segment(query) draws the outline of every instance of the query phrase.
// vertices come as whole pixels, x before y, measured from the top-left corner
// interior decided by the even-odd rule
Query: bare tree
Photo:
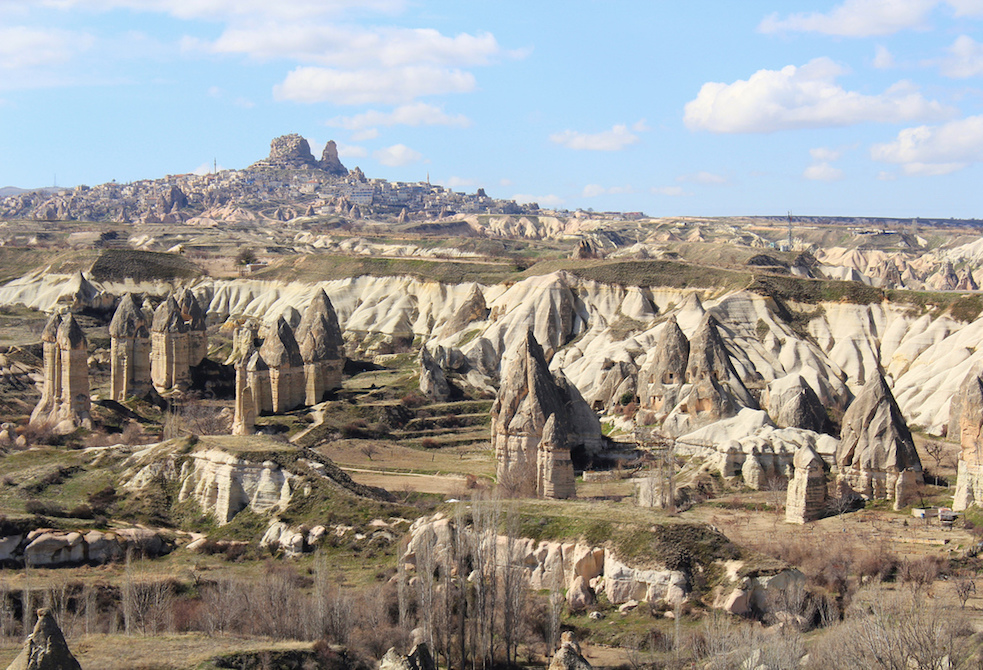
[[[935,461],[936,471],[934,474],[938,474],[941,467],[941,463],[946,454],[946,445],[942,442],[933,440],[925,443],[923,449],[927,455]]]
[[[520,517],[515,505],[510,505],[506,514],[506,531],[503,584],[504,593],[503,612],[503,639],[506,650],[506,663],[510,666],[516,665],[521,622],[527,588],[525,570],[522,564],[519,542]]]
[[[473,643],[472,658],[475,665],[487,670],[491,667],[494,661],[494,634],[496,619],[496,609],[498,581],[497,559],[498,531],[501,507],[498,501],[483,500],[481,492],[475,492],[472,501],[472,543],[471,552],[475,578],[474,589],[474,604],[472,620],[472,637]]]
[[[437,567],[436,552],[437,537],[432,528],[426,526],[416,539],[416,563],[418,598],[418,612],[421,624],[424,630],[424,636],[430,648],[436,653],[435,636],[435,583],[434,578]]]
[[[970,597],[976,593],[975,581],[966,575],[962,574],[954,579],[952,583],[957,597],[961,604],[961,608],[965,609],[966,604]]]
[[[563,561],[559,551],[557,551],[547,566],[549,577],[548,621],[547,650],[547,655],[551,657],[559,646],[562,610],[564,601],[564,591],[565,579]]]

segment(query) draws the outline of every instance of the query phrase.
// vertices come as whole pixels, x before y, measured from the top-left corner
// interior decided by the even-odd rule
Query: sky
[[[983,218],[983,0],[690,0],[602,0],[462,2],[458,0],[0,0],[0,187],[68,186],[130,181],[219,168],[243,168],[267,155],[272,137],[297,132],[308,139],[317,157],[326,140],[336,141],[343,164],[392,181],[430,181],[459,190],[565,209],[640,211],[652,216],[800,215]]]

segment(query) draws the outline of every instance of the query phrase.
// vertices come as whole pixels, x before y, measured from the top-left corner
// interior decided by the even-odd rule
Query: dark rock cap
[[[87,348],[87,342],[83,331],[72,314],[68,314],[58,328],[56,340],[60,348],[65,349],[83,349]]]
[[[167,300],[160,304],[155,311],[151,329],[153,332],[162,333],[184,333],[188,330],[177,302],[173,296],[169,296]]]
[[[303,367],[303,359],[293,332],[289,325],[282,316],[278,318],[275,330],[268,336],[260,349],[260,353],[265,362],[272,368],[293,367]]]
[[[145,318],[140,306],[131,293],[125,293],[115,312],[109,327],[110,337],[134,337],[139,329],[145,325]]]

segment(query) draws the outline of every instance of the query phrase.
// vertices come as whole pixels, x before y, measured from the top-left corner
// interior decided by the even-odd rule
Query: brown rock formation
[[[922,481],[922,466],[908,428],[889,387],[881,374],[877,374],[867,382],[845,413],[836,458],[839,485],[869,498],[893,499],[897,508],[902,507],[906,499]]]
[[[773,383],[768,391],[767,400],[762,403],[767,405],[769,415],[777,426],[801,428],[821,433],[827,425],[828,419],[825,408],[817,394],[800,374],[790,378],[786,377]]]
[[[821,516],[827,504],[827,485],[825,471],[825,464],[819,455],[807,444],[797,451],[793,459],[794,475],[788,484],[786,508],[786,522],[801,524],[817,519]]]
[[[443,327],[441,337],[464,331],[468,324],[478,321],[485,321],[488,317],[489,311],[482,292],[478,285],[474,284],[468,296]]]
[[[131,293],[126,293],[121,300],[109,327],[111,339],[111,398],[120,402],[132,395],[141,395],[147,391],[151,380],[151,366],[150,362],[151,342],[146,317],[137,301]]]
[[[580,647],[575,638],[573,633],[569,631],[564,631],[561,636],[561,643],[559,648],[554,654],[549,665],[548,670],[592,670],[591,664],[583,657]]]
[[[296,331],[295,339],[299,344],[300,351],[304,366],[305,388],[305,404],[314,405],[324,400],[325,394],[341,387],[341,380],[345,361],[344,352],[344,342],[337,315],[330,300],[323,290],[318,290],[304,314]]]
[[[190,289],[185,288],[176,297],[181,316],[188,329],[188,361],[190,366],[198,366],[207,355],[208,350],[207,329],[205,313],[197,299]]]
[[[318,164],[311,152],[309,144],[306,139],[298,134],[290,134],[274,138],[271,142],[270,153],[266,160],[253,165],[252,167],[259,167],[263,165],[284,169],[295,169],[317,167]]]
[[[443,370],[425,346],[420,351],[420,380],[419,385],[421,393],[435,402],[441,402],[446,401],[450,393],[450,388]]]
[[[282,316],[278,320],[275,328],[265,340],[259,351],[260,356],[268,367],[271,393],[271,411],[276,414],[294,409],[304,404],[306,392],[304,361],[292,330]]]
[[[329,140],[325,145],[319,165],[320,168],[331,175],[344,176],[348,175],[348,170],[340,161],[335,141]]]
[[[565,379],[555,380],[549,370],[541,347],[530,330],[513,355],[503,372],[500,389],[491,411],[492,418],[491,437],[496,454],[498,479],[501,484],[521,495],[534,496],[540,491],[538,461],[539,449],[549,417],[555,414],[555,422],[564,427],[569,447],[582,445],[593,451],[601,444],[600,424],[581,397],[578,403]],[[592,426],[586,413],[594,416]]]
[[[53,317],[49,322],[42,337],[45,345],[45,383],[41,401],[32,414],[32,423],[54,425],[56,432],[65,434],[80,426],[91,428],[87,340],[73,315],[69,314],[58,321]],[[58,323],[53,343],[49,341],[51,327]]]
[[[543,429],[543,436],[537,448],[537,493],[539,497],[550,499],[565,499],[575,497],[575,477],[570,455],[570,450],[566,446],[566,440],[562,427],[557,426],[556,415],[551,413]]]
[[[972,505],[979,505],[983,497],[983,368],[977,366],[964,380],[957,395],[953,400],[953,405],[959,405],[958,422],[958,434],[961,446],[958,465],[956,490],[953,505],[954,510],[964,510]]]
[[[6,670],[81,670],[81,667],[71,652],[58,625],[50,611],[46,607],[37,611],[38,619],[31,634],[25,642],[22,651],[12,663],[8,666]]]
[[[186,388],[190,381],[189,351],[190,347],[188,327],[181,313],[180,307],[174,297],[170,296],[167,300],[161,303],[155,311],[151,329],[151,376],[153,384],[158,391],[163,392],[172,388]]]

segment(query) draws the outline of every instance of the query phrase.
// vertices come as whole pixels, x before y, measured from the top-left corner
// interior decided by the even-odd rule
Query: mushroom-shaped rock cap
[[[151,329],[153,332],[162,333],[170,332],[175,333],[182,333],[187,332],[187,327],[181,314],[179,306],[173,296],[169,296],[167,300],[160,304],[155,311]]]
[[[318,289],[304,313],[295,334],[297,340],[302,343],[311,331],[316,331],[315,337],[321,345],[327,349],[324,358],[338,358],[344,346],[344,342],[337,315],[330,300],[323,289]]]
[[[59,327],[56,340],[60,348],[65,349],[83,349],[87,347],[87,342],[84,333],[72,314],[68,314]]]
[[[126,293],[121,300],[115,312],[109,327],[111,337],[119,338],[124,337],[134,337],[141,326],[145,326],[145,318],[139,304],[131,293]]]
[[[793,458],[793,465],[795,469],[813,470],[817,469],[821,470],[825,469],[825,463],[811,445],[806,444],[799,448],[796,452]]]
[[[42,332],[41,338],[42,342],[47,342],[52,343],[56,341],[58,330],[62,322],[63,318],[62,314],[58,313],[54,313],[48,320]]]
[[[81,670],[80,665],[71,652],[58,625],[53,616],[47,608],[37,610],[38,618],[32,633],[25,642],[22,651],[14,661],[8,666],[7,670]]]
[[[257,372],[268,371],[269,367],[266,362],[262,357],[259,351],[253,350],[248,359],[247,367],[247,371],[252,372]]]
[[[550,414],[543,429],[542,437],[540,443],[540,448],[561,448],[566,446],[564,427],[558,423],[556,414]]]
[[[198,331],[206,330],[205,315],[204,311],[194,294],[190,289],[184,288],[177,297],[177,302],[183,319],[191,330]]]
[[[294,367],[299,367],[303,365],[303,359],[292,330],[282,316],[278,318],[275,331],[269,334],[260,349],[261,356],[271,368]]]

